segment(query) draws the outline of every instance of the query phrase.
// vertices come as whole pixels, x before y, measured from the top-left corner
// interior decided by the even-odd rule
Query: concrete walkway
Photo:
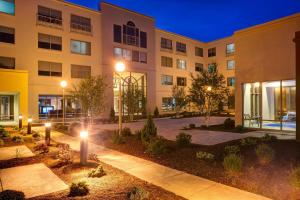
[[[206,199],[217,200],[255,200],[253,199],[262,200],[268,199],[268,198],[221,184],[173,169],[136,157],[106,148],[102,146],[91,143],[89,143],[89,153],[95,153],[101,161],[143,180],[163,188],[164,189],[174,193],[187,199],[196,200]],[[80,143],[79,138],[72,137],[58,132],[52,131],[51,135],[51,139],[58,142],[70,144],[71,148],[78,151],[80,150]]]
[[[34,155],[30,149],[24,145],[17,145],[19,146],[4,147],[0,148],[0,160],[7,160],[15,158],[19,158],[30,157],[34,156]]]

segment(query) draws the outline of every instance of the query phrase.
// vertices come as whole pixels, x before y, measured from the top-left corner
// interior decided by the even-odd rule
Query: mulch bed
[[[142,158],[153,161],[160,164],[192,174],[231,186],[255,193],[260,194],[273,199],[300,199],[300,190],[292,187],[289,180],[289,176],[292,169],[297,166],[300,166],[300,143],[295,141],[287,140],[281,140],[265,142],[268,144],[275,150],[275,158],[269,165],[263,166],[259,164],[255,151],[256,146],[240,146],[243,159],[243,167],[242,174],[237,177],[232,177],[228,176],[223,167],[224,149],[225,145],[240,145],[240,141],[238,140],[212,146],[192,145],[184,148],[179,148],[174,141],[167,141],[168,151],[160,156],[153,156],[147,153],[145,148],[140,140],[135,136],[126,137],[126,142],[123,144],[113,144],[111,141],[112,132],[107,132],[105,133],[91,136],[89,141],[100,144],[112,149]],[[196,153],[199,151],[206,151],[215,155],[215,161],[211,162],[202,160],[196,158]]]

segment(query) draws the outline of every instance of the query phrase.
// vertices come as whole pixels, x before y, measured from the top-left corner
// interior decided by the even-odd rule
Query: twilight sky
[[[147,15],[154,17],[156,22],[156,27],[165,30],[173,32],[205,42],[210,41],[232,35],[234,31],[262,23],[299,12],[300,12],[300,0],[104,0],[107,2]],[[99,0],[66,0],[68,1],[94,9],[98,10]]]

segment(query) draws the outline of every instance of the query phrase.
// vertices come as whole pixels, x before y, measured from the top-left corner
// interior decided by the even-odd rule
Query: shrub
[[[238,125],[235,127],[235,131],[239,133],[241,133],[245,130],[243,126],[242,125]]]
[[[183,133],[179,133],[176,137],[176,141],[177,145],[181,147],[185,147],[191,144],[191,142],[192,136],[188,134],[181,132]]]
[[[273,159],[275,154],[274,150],[269,146],[266,144],[262,144],[258,145],[255,151],[260,163],[260,164],[265,165],[269,164]]]
[[[193,124],[189,124],[189,128],[192,129],[196,128],[196,125],[192,123]]]
[[[34,147],[34,151],[37,152],[39,152],[41,154],[48,153],[49,152],[49,148],[46,144],[42,143],[43,144],[39,144]]]
[[[0,146],[3,146],[5,144],[3,140],[1,138],[0,140]]]
[[[214,154],[213,154],[206,152],[200,151],[196,153],[196,157],[199,159],[209,161],[213,161],[215,158]]]
[[[115,117],[115,112],[114,108],[111,108],[110,113],[110,122],[115,122],[116,118]]]
[[[291,171],[289,179],[290,179],[290,181],[291,185],[299,189],[300,189],[300,166],[297,167]]]
[[[273,135],[265,134],[265,136],[261,138],[261,141],[264,142],[273,142],[277,140],[277,137]]]
[[[68,126],[61,124],[56,124],[55,123],[54,128],[58,130],[67,131],[68,130]]]
[[[226,118],[228,119],[225,119],[224,124],[223,124],[225,129],[229,129],[228,130],[236,128],[235,127],[235,121],[230,118]]]
[[[72,183],[70,187],[70,189],[69,196],[71,197],[80,196],[84,196],[88,194],[89,193],[89,189],[87,183],[84,181],[83,181],[76,183]]]
[[[119,134],[118,130],[114,131],[114,132],[112,136],[112,143],[115,144],[124,144],[125,142],[125,140],[123,136]]]
[[[154,123],[153,119],[151,115],[148,115],[147,120],[148,121],[146,121],[141,133],[141,139],[144,144],[146,144],[153,138],[157,136],[157,129]]]
[[[156,138],[152,138],[147,147],[147,152],[153,155],[159,155],[165,153],[166,149],[166,143],[164,138],[162,137],[158,137]]]
[[[157,106],[156,105],[154,112],[154,117],[158,118],[159,116],[159,111]]]
[[[239,174],[241,172],[243,163],[241,156],[234,154],[230,154],[226,156],[225,156],[223,161],[223,165],[226,172],[231,176],[235,176]]]
[[[106,175],[105,171],[104,171],[102,166],[100,164],[97,168],[93,169],[88,173],[88,177],[95,178],[99,178],[105,175]]]
[[[136,130],[135,133],[136,138],[139,140],[141,140],[141,136],[142,132],[141,130]]]
[[[249,146],[256,145],[258,141],[258,139],[256,138],[250,137],[248,138],[244,138],[240,140],[242,141],[240,141],[242,146]]]
[[[60,147],[59,145],[59,150],[57,156],[57,157],[59,161],[59,166],[68,165],[68,164],[72,164],[74,159],[73,153],[69,146],[67,145],[61,145]]]
[[[240,147],[237,145],[228,145],[227,147],[226,145],[224,149],[225,153],[226,154],[238,154],[240,151]]]
[[[89,153],[91,154],[88,154],[88,160],[91,160],[96,162],[100,162],[100,160],[99,160],[97,155],[93,153]]]
[[[12,139],[12,141],[16,143],[20,143],[24,142],[23,138],[20,136],[13,136]]]
[[[25,200],[25,196],[23,192],[12,190],[5,190],[1,192],[0,193],[0,200]]]
[[[4,131],[1,132],[1,137],[4,138],[9,138],[10,137],[10,133],[4,130]]]
[[[140,187],[135,187],[131,189],[127,194],[127,198],[130,200],[145,200],[149,199],[149,194],[150,196],[149,192]]]
[[[42,136],[38,133],[40,132],[36,132],[34,131],[32,135],[33,138],[38,139]]]
[[[127,127],[126,127],[122,129],[122,136],[131,136],[132,134],[131,129]]]
[[[78,122],[73,122],[73,124],[72,122],[68,128],[69,133],[74,136],[78,136],[80,135],[80,131],[82,128],[82,124]]]

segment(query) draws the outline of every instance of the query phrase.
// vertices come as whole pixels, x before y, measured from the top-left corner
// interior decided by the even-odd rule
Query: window
[[[143,52],[140,52],[140,62],[143,63],[147,63],[147,53]]]
[[[162,110],[165,111],[173,111],[175,106],[175,103],[173,98],[171,97],[163,97],[162,100]]]
[[[161,38],[161,48],[166,49],[172,50],[173,49],[172,44],[172,40],[170,40],[165,38]]]
[[[14,44],[15,42],[15,30],[16,29],[3,26],[0,26],[0,42],[9,43]]]
[[[91,20],[88,18],[72,14],[71,15],[71,25],[70,23],[71,30],[77,30],[87,32],[91,32],[92,30],[91,24]]]
[[[180,42],[176,42],[176,51],[184,53],[186,53],[186,44]]]
[[[227,86],[234,86],[235,84],[235,78],[233,77],[228,77],[227,80]]]
[[[216,56],[216,48],[215,47],[213,48],[208,49],[208,57],[212,57]]]
[[[227,69],[230,70],[234,69],[235,67],[235,61],[233,60],[228,60],[227,63]]]
[[[8,57],[4,57],[0,56],[0,68],[5,69],[15,69],[15,58]]]
[[[186,84],[187,82],[185,77],[177,77],[177,86],[186,86]]]
[[[214,63],[210,63],[212,64],[208,64],[208,72],[212,73],[216,71],[216,64]]]
[[[61,63],[57,63],[44,61],[38,61],[38,75],[41,76],[48,76],[61,77],[62,75],[62,65]]]
[[[91,55],[91,43],[82,41],[72,40],[71,41],[71,52],[73,53],[85,55]]]
[[[125,60],[130,61],[131,59],[131,51],[126,49],[123,49],[122,53],[123,51],[123,57]]]
[[[13,115],[15,114],[14,110],[18,105],[18,103],[15,103],[15,97],[20,96],[16,94],[14,95],[2,93],[0,95],[0,122],[7,121],[14,121],[15,116]]]
[[[171,67],[172,69],[173,65],[173,59],[171,57],[167,57],[163,56],[161,58],[161,66],[167,67]]]
[[[140,33],[140,47],[145,48],[147,48],[147,33],[142,31]]]
[[[139,46],[139,29],[136,28],[134,23],[130,21],[125,25],[123,25],[123,42],[126,44],[135,46]]]
[[[75,65],[71,65],[71,78],[79,78],[83,79],[88,78],[91,76],[91,67],[89,66]]]
[[[139,56],[139,51],[132,51],[132,61],[139,62],[139,58],[140,54]]]
[[[235,50],[235,46],[234,43],[230,43],[232,44],[227,44],[226,47],[226,53],[227,55],[234,54]]]
[[[6,13],[7,14],[14,15],[15,13],[15,1],[13,0],[0,0],[0,12]]]
[[[113,27],[114,35],[114,42],[121,43],[122,42],[122,38],[121,40],[122,36],[121,27],[120,25],[115,25],[114,23]]]
[[[203,64],[201,63],[195,63],[195,71],[199,72],[203,71]]]
[[[186,67],[187,63],[186,65],[186,60],[178,59],[177,60],[177,68],[179,69],[186,70],[187,66]]]
[[[173,85],[173,76],[167,75],[161,75],[161,85]]]
[[[42,6],[38,6],[38,14],[37,18],[39,22],[41,22],[53,24],[57,26],[62,26],[62,13],[61,11],[50,8],[49,8]]]
[[[203,57],[203,48],[195,47],[195,55],[201,57]]]
[[[115,58],[119,59],[123,59],[129,61],[133,60],[132,59],[132,52],[129,50],[116,47],[115,49],[114,47],[114,54]]]
[[[44,34],[39,33],[38,36],[38,48],[49,49],[53,50],[57,50],[61,51],[62,49],[62,38],[60,37]]]

